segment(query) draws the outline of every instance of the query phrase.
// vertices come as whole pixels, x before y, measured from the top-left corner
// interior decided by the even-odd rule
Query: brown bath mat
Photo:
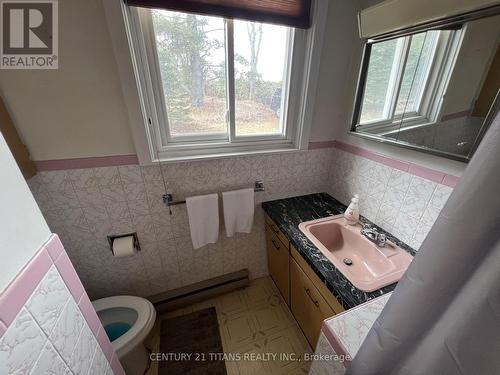
[[[163,320],[160,329],[160,351],[163,357],[159,364],[158,375],[227,375],[225,363],[216,353],[223,353],[222,343],[219,331],[216,310],[212,307],[186,315]]]

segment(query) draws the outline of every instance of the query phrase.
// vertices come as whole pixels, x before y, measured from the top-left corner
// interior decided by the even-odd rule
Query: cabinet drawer
[[[290,298],[291,310],[305,335],[311,346],[315,348],[320,332],[323,321],[327,318],[336,314],[322,296],[312,282],[302,270],[292,257],[290,259]]]
[[[289,241],[287,237],[281,232],[277,226],[270,217],[266,215],[265,217],[266,223],[267,225],[270,229],[279,239],[285,245],[289,243]]]
[[[289,283],[289,251],[288,246],[285,246],[278,238],[268,225],[266,225],[266,235],[268,259],[268,264],[269,272],[271,276],[288,306],[290,304]]]

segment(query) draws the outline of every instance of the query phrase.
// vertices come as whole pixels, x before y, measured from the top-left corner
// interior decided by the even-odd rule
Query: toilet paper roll
[[[135,253],[134,238],[133,236],[125,236],[127,237],[122,237],[114,239],[113,244],[113,255],[116,257],[125,257],[133,255]]]

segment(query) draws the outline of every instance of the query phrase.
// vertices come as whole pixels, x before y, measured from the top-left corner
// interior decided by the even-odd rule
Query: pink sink
[[[399,281],[412,260],[412,256],[388,240],[385,247],[379,247],[361,234],[361,225],[347,225],[343,215],[338,215],[301,223],[298,227],[306,236],[356,288],[366,292],[370,292]]]

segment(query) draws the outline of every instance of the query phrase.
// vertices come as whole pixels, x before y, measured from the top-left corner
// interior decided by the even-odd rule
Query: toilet
[[[142,375],[148,367],[149,363],[149,351],[144,347],[143,342],[150,332],[153,327],[156,317],[156,312],[151,302],[143,298],[134,296],[114,296],[93,301],[92,303],[103,326],[122,365],[127,375]]]

